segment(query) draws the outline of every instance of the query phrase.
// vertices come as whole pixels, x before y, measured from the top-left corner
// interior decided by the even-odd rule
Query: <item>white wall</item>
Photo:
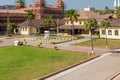
[[[120,28],[118,28],[112,27],[114,28],[110,28],[106,29],[107,35],[107,38],[115,39],[120,39]],[[102,30],[106,30],[103,28],[101,28],[100,31],[100,38],[106,38],[106,35],[104,35],[102,34]],[[115,35],[115,30],[118,30],[118,35]],[[110,31],[111,29],[111,36],[110,34],[109,30]]]
[[[37,32],[36,28],[32,27],[28,27],[24,26],[25,27],[20,27],[19,30],[19,34],[29,35],[30,34],[36,34]]]
[[[84,25],[85,21],[86,20],[79,20],[77,21],[78,22],[74,21],[74,25]],[[70,21],[66,20],[68,21],[65,21],[65,25],[72,25]]]

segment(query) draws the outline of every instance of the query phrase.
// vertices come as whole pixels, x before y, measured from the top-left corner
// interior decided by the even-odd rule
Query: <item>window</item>
[[[39,32],[39,29],[37,29],[37,32]]]
[[[118,36],[119,35],[118,30],[115,30],[115,36]]]
[[[112,30],[108,30],[108,35],[112,35]]]
[[[102,35],[105,35],[105,30],[102,30]]]

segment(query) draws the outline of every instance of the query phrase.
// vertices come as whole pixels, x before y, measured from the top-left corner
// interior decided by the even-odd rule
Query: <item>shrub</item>
[[[56,46],[53,47],[55,48],[53,49],[58,50],[58,47]]]
[[[38,45],[38,47],[41,47],[42,43],[41,41]]]
[[[76,36],[76,39],[80,39],[84,38],[84,36]]]
[[[23,45],[23,43],[24,42],[20,41],[19,40],[18,45]]]

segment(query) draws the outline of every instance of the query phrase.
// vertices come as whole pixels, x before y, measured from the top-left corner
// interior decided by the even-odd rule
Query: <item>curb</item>
[[[31,79],[34,80],[43,80],[50,77],[62,72],[74,67],[75,67],[82,64],[92,60],[96,58],[100,57],[100,55],[97,56],[92,58],[82,62],[76,64],[68,67],[55,72],[49,74],[37,79]]]
[[[116,77],[120,75],[120,72],[117,72],[116,74],[112,76],[109,80],[115,80],[115,78],[118,78]]]

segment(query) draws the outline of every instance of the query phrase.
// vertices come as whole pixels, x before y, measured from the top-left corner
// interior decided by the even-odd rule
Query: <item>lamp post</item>
[[[6,34],[8,36],[10,36],[10,32],[11,34],[9,23],[10,23],[9,16],[9,7],[7,5],[7,26],[6,31],[7,29]]]
[[[57,35],[59,32],[59,27],[58,29],[59,23],[59,18],[57,18]]]

